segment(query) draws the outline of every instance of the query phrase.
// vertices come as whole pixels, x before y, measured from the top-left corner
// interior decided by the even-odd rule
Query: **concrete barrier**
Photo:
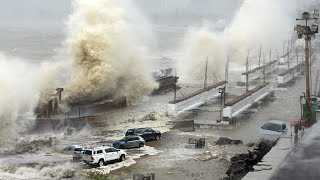
[[[295,77],[300,75],[304,70],[304,63],[302,62],[297,65],[289,69],[284,72],[280,73],[278,76],[278,87],[280,87],[287,86],[294,78]]]
[[[211,99],[216,97],[220,95],[219,92],[219,88],[223,88],[224,87],[226,82],[222,81],[214,85],[200,90],[178,99],[169,103],[169,108],[173,111],[174,115],[174,116],[178,116],[186,112],[196,108],[204,104],[210,100]]]
[[[250,108],[254,103],[259,101],[265,97],[269,94],[270,94],[270,85],[269,83],[265,83],[247,92],[242,95],[237,97],[231,101],[227,102],[224,107],[223,110],[223,116],[224,120],[229,120],[238,115],[242,112]]]
[[[245,72],[241,74],[241,82],[237,83],[240,85],[245,85],[246,83],[246,78],[248,74],[248,81],[249,83],[254,80],[258,79],[263,78],[264,74],[267,75],[273,72],[277,69],[277,60],[275,60],[273,61],[268,63],[260,67],[258,67],[249,71]],[[265,74],[264,72],[265,70]]]

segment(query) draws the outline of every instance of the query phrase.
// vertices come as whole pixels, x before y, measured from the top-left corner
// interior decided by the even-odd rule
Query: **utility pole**
[[[278,65],[280,61],[280,57],[278,49],[277,51],[277,63]],[[278,71],[277,74],[281,73],[280,72],[280,70],[278,66],[277,69]]]
[[[311,121],[311,106],[310,89],[310,83],[309,74],[310,76],[309,69],[309,39],[307,36],[305,39],[305,67],[306,87],[306,101],[307,117],[307,121]]]
[[[287,54],[288,58],[287,57],[288,61],[287,59],[288,63],[288,69],[290,69],[290,58],[289,53],[290,55],[289,51],[289,47],[290,43],[289,45],[290,41],[288,41],[288,46],[287,50],[288,50]]]
[[[177,72],[175,68],[175,76],[174,80],[175,78],[174,91],[174,103],[176,101],[177,91]]]
[[[263,82],[265,83],[266,76],[265,71],[265,67],[266,57],[266,53],[264,53],[263,64],[264,68],[263,69]]]
[[[309,66],[309,71],[310,83],[311,81],[310,86],[310,87],[311,92],[313,87],[312,84],[313,84],[312,81],[312,73],[311,69],[313,61],[312,63],[312,47],[311,38],[309,41],[309,55],[310,53],[309,59],[309,63],[310,61]]]
[[[228,79],[229,65],[229,55],[228,53],[227,60],[225,70],[225,81],[227,85],[228,83]]]
[[[283,43],[283,57],[285,54],[285,40]]]
[[[299,63],[299,59],[298,52],[298,48],[296,46],[296,54],[297,62],[297,66]]]
[[[206,59],[205,73],[204,87],[205,88],[207,88],[207,76],[208,62],[208,56]]]
[[[270,63],[272,60],[272,50],[270,50]]]
[[[246,61],[246,92],[250,91],[249,90],[249,73],[248,75],[249,67],[249,50],[248,53]]]
[[[309,70],[310,66],[309,61],[310,60],[309,55],[309,43],[311,39],[311,36],[314,36],[317,32],[318,34],[318,26],[316,25],[308,26],[308,20],[314,19],[316,20],[319,18],[310,18],[310,13],[306,12],[305,11],[302,15],[302,19],[295,19],[297,20],[301,20],[305,21],[305,26],[299,25],[299,24],[295,26],[295,31],[298,35],[298,38],[302,38],[303,37],[305,41],[305,66],[306,90],[306,120],[309,124],[311,122],[312,118],[311,104],[310,89],[310,77],[309,79],[310,74]],[[315,17],[319,17],[319,13],[317,13],[317,15],[315,10],[313,16]]]
[[[261,65],[261,57],[262,49],[262,45],[260,45],[259,59],[259,68]]]

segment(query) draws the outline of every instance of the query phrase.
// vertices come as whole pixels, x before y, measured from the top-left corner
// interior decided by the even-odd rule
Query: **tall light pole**
[[[295,19],[297,20],[301,20],[305,21],[305,26],[300,25],[296,25],[295,27],[295,31],[298,35],[298,38],[304,38],[305,40],[305,65],[306,89],[306,118],[307,122],[311,122],[312,115],[311,106],[310,89],[310,85],[309,60],[309,42],[311,39],[311,37],[318,33],[318,26],[316,25],[308,26],[308,21],[314,19],[316,20],[319,15],[318,11],[315,10],[313,16],[314,14],[314,18],[312,18],[310,17],[310,13],[306,12],[302,13],[302,18],[300,19]]]
[[[249,90],[249,72],[248,74],[249,68],[249,55],[250,51],[248,51],[248,55],[246,61],[246,92],[250,91]]]
[[[225,87],[219,88],[219,93],[221,94],[221,98],[220,101],[221,99],[220,106],[220,117],[219,121],[222,122],[222,113],[225,99],[223,102],[223,95],[225,94],[226,86],[223,86]]]

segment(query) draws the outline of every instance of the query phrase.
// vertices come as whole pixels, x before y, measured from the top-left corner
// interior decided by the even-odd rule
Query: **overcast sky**
[[[63,25],[63,22],[71,11],[71,0],[1,0],[0,13],[0,22],[3,26],[7,25],[12,26],[24,27],[29,26],[35,26],[58,27]],[[143,13],[150,17],[155,14],[161,15],[178,13],[193,14],[201,14],[222,15],[220,14],[230,15],[239,7],[241,0],[136,0],[137,4]]]

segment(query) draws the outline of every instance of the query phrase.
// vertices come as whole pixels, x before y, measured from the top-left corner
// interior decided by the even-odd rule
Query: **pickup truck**
[[[117,149],[113,147],[98,147],[90,149],[85,149],[82,154],[82,159],[84,163],[89,164],[94,164],[100,166],[100,167],[105,165],[107,162],[114,161],[116,160],[121,161],[125,160],[127,154],[126,151]]]

